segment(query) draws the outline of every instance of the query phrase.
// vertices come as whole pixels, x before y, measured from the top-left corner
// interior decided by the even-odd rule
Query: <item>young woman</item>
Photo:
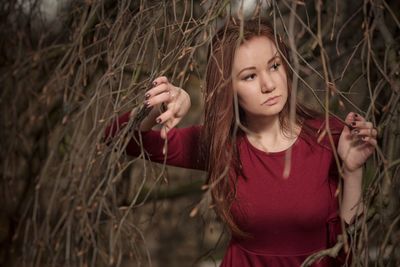
[[[287,47],[280,39],[276,39],[272,27],[265,21],[254,20],[245,22],[243,28],[232,20],[217,33],[211,42],[204,95],[205,113],[203,125],[179,129],[174,128],[190,108],[190,99],[186,92],[170,84],[166,77],[159,77],[153,82],[154,87],[147,92],[145,104],[148,108],[165,105],[167,110],[161,114],[158,108],[153,108],[140,126],[141,141],[151,160],[161,162],[166,158],[167,164],[183,167],[202,169],[208,172],[208,183],[217,213],[231,230],[232,238],[221,266],[270,266],[299,266],[312,253],[334,245],[337,235],[341,234],[340,217],[347,223],[362,212],[361,194],[362,166],[375,149],[377,131],[360,114],[348,113],[344,124],[335,118],[327,120],[299,104],[291,107],[291,73],[288,61],[289,56]],[[135,116],[135,110],[122,116],[106,130],[109,137],[117,135],[119,129]],[[127,152],[135,157],[141,149],[133,138],[127,146]],[[340,266],[336,260],[325,258],[312,266]],[[342,165],[340,173],[334,156],[337,151]],[[343,191],[337,194],[338,180],[343,178]],[[151,129],[156,124],[162,124],[161,133]],[[167,154],[163,153],[164,139],[168,139]],[[295,120],[290,120],[290,109],[295,109]],[[284,158],[290,154],[289,161]]]

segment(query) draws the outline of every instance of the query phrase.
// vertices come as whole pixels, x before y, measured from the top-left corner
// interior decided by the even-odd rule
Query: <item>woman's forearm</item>
[[[363,171],[361,167],[353,171],[349,171],[345,168],[343,172],[343,188],[342,201],[340,210],[340,214],[346,223],[351,223],[353,218],[363,212],[362,193],[362,177]]]
[[[156,122],[157,115],[158,117],[160,113],[161,112],[157,111],[157,108],[152,108],[152,109],[149,113],[142,121],[138,130],[143,131],[147,131],[151,130],[157,123]],[[138,110],[138,108],[134,108],[131,112],[130,115],[131,118],[135,116],[135,115]]]

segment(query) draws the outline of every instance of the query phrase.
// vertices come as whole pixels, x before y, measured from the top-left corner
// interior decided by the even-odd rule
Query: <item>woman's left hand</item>
[[[354,171],[360,168],[374,151],[375,147],[377,143],[376,139],[377,135],[377,130],[374,128],[372,123],[367,121],[363,117],[356,113],[350,112],[347,116],[345,120],[346,124],[341,134],[338,145],[338,153],[344,164],[345,171]],[[349,126],[347,125],[351,125],[351,130]]]

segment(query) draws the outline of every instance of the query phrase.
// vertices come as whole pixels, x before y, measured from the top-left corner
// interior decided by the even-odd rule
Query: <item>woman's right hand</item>
[[[162,125],[161,132],[161,138],[166,139],[168,133],[172,128],[176,126],[187,113],[191,105],[190,97],[187,92],[182,89],[171,84],[165,76],[156,78],[153,82],[153,88],[147,91],[145,97],[145,105],[149,108],[153,107],[151,114],[148,118],[152,120],[152,124],[156,123]],[[160,107],[163,105],[165,110]]]

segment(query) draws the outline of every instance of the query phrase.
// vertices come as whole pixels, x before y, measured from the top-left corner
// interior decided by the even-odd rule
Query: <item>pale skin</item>
[[[292,125],[292,135],[284,134],[278,119],[279,114],[287,100],[288,92],[286,72],[281,64],[281,59],[273,42],[266,37],[254,37],[241,45],[236,51],[232,68],[232,82],[233,90],[238,94],[239,104],[245,113],[246,127],[250,130],[247,134],[248,140],[256,147],[267,152],[273,152],[287,150],[296,140],[302,128],[298,125]],[[372,123],[366,121],[361,115],[351,112],[345,118],[346,124],[352,127],[345,126],[339,139],[337,152],[343,163],[343,188],[340,214],[345,222],[350,223],[355,216],[363,212],[363,206],[361,201],[363,165],[373,152],[377,143],[376,138],[377,132],[373,127]],[[150,113],[141,124],[140,130],[145,131],[152,129],[156,124],[162,124],[161,137],[165,139],[169,130],[176,126],[189,110],[191,104],[189,95],[183,90],[171,84],[166,77],[159,77],[153,83],[154,87],[146,93],[146,102],[149,107],[154,107]],[[164,103],[168,110],[160,114],[158,106]]]

